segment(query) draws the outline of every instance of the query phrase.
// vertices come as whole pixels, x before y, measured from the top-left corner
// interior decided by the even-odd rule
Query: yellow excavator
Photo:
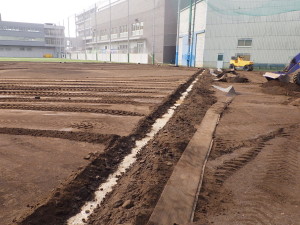
[[[237,56],[239,57],[232,57],[230,61],[230,69],[236,70],[237,69],[243,69],[245,71],[253,71],[253,67],[254,63],[253,61],[243,60],[245,59],[241,56]]]

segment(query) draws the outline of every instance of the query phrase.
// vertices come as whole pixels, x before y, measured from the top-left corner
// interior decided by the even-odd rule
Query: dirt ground
[[[265,224],[280,225],[284,224],[295,225],[300,225],[300,169],[299,165],[300,153],[299,141],[300,137],[299,99],[300,87],[292,84],[286,84],[275,81],[269,82],[263,80],[260,72],[239,72],[249,79],[251,83],[243,84],[233,84],[238,94],[223,115],[216,131],[213,149],[206,168],[206,172],[195,215],[195,223],[200,224],[211,224],[226,225],[231,224],[242,225]],[[217,84],[225,87],[230,83]]]
[[[52,194],[57,197],[60,190],[86,170],[93,164],[98,164],[94,160],[101,154],[106,160],[103,175],[96,183],[100,182],[112,171],[114,166],[133,142],[125,138],[134,132],[140,124],[147,128],[147,123],[143,122],[147,118],[160,106],[183,84],[188,81],[196,70],[183,70],[170,67],[156,67],[144,65],[95,64],[83,63],[56,63],[0,62],[0,164],[1,177],[0,188],[0,218],[1,224],[13,224],[20,218],[30,214],[45,203]],[[110,155],[106,153],[113,145],[126,147]],[[92,193],[93,187],[88,187],[87,196]],[[78,206],[86,199],[82,198],[77,201]]]
[[[40,64],[32,63],[1,63],[0,68],[0,152],[1,156],[0,165],[1,176],[0,191],[0,202],[3,206],[0,211],[0,218],[5,224],[40,225],[64,225],[66,220],[80,211],[80,207],[87,201],[92,199],[94,191],[108,176],[114,172],[121,161],[130,151],[134,145],[134,141],[144,136],[150,129],[155,120],[165,113],[198,75],[200,71],[178,68],[144,65],[49,63]],[[227,82],[214,82],[207,70],[167,124],[140,152],[136,161],[126,173],[121,176],[117,184],[86,222],[92,225],[146,225],[165,185],[182,153],[192,137],[206,112],[224,94],[212,87],[213,83],[222,87],[233,85],[238,94],[223,114],[215,133],[212,151],[205,170],[203,186],[200,192],[194,218],[195,224],[278,225],[299,225],[300,189],[299,147],[300,133],[300,87],[290,84],[285,84],[274,81],[268,83],[262,76],[263,72],[237,72],[246,82],[238,83],[233,78]]]

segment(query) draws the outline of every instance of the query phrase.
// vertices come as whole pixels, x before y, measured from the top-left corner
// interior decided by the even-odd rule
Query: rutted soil
[[[194,220],[197,224],[236,225],[250,225],[255,224],[260,225],[299,224],[300,218],[299,210],[300,206],[300,170],[299,166],[300,154],[299,143],[300,123],[299,114],[300,110],[299,105],[289,103],[299,100],[299,87],[292,84],[287,84],[276,81],[269,82],[262,80],[260,72],[243,72],[252,82],[248,84],[237,84],[233,86],[239,93],[222,117],[216,131],[213,148],[207,164],[203,185],[199,197]]]
[[[134,140],[141,137],[149,130],[152,123],[166,111],[179,95],[192,81],[196,75],[192,76],[197,70],[183,70],[179,68],[135,65],[72,63],[24,63],[1,63],[0,83],[1,125],[0,129],[1,137],[0,142],[1,166],[9,165],[9,170],[4,174],[5,168],[1,168],[3,182],[0,183],[0,201],[3,207],[0,212],[1,223],[10,224],[13,218],[28,225],[27,221],[32,219],[37,224],[61,224],[71,215],[75,213],[84,202],[92,197],[93,192],[99,183],[103,182],[109,174],[113,172],[118,164],[133,146]],[[71,149],[64,154],[64,149],[51,146],[51,140],[55,143],[60,140],[66,146],[72,146],[77,142],[76,151],[80,151],[73,155]],[[20,186],[17,180],[21,180],[25,183],[34,178],[34,189],[27,185],[23,188],[15,189],[15,184]],[[54,160],[49,163],[48,157],[52,154],[59,159],[56,166]],[[14,140],[9,146],[20,153],[8,152],[7,143]],[[49,179],[45,181],[38,179],[48,175],[42,171],[48,171]],[[18,178],[17,168],[22,168],[22,177]],[[55,180],[55,174],[63,171],[59,180]],[[43,147],[43,143],[35,144],[37,139],[44,141],[47,146]],[[46,168],[36,168],[44,164],[49,166]],[[79,161],[78,168],[71,163]],[[14,201],[9,196],[14,192]],[[87,148],[80,150],[80,146],[87,146]],[[57,188],[57,182],[62,184]],[[17,219],[23,214],[23,219]],[[93,151],[94,147],[100,151]],[[14,206],[13,201],[19,204]]]
[[[106,146],[104,152],[96,152],[87,156],[88,165],[81,167],[58,187],[46,195],[48,199],[42,199],[28,206],[22,217],[13,221],[23,225],[63,225],[67,219],[79,212],[81,206],[87,201],[92,199],[95,190],[116,168],[133,147],[135,140],[142,138],[150,129],[155,120],[164,114],[199,73],[192,76],[185,75],[186,71],[162,67],[121,65],[123,70],[120,76],[120,65],[106,64],[90,64],[89,70],[82,74],[84,64],[58,64],[59,72],[55,73],[57,65],[49,64],[43,72],[43,80],[36,70],[29,80],[30,67],[36,68],[36,64],[23,64],[8,63],[1,65],[0,92],[3,96],[2,107],[18,107],[18,109],[39,111],[46,110],[62,111],[68,113],[80,111],[87,114],[98,112],[108,117],[136,118],[143,116],[136,124],[134,130],[123,135],[109,133],[90,132],[94,126],[90,119],[71,123],[67,127],[81,130],[76,132],[55,130],[0,127],[0,133],[14,137],[43,138],[57,138],[76,141],[81,144],[90,143]],[[275,225],[289,224],[298,225],[300,204],[299,143],[300,135],[299,102],[299,87],[274,81],[267,83],[260,72],[248,72],[238,71],[239,75],[247,79],[250,83],[237,83],[233,80],[227,83],[215,82],[214,84],[224,87],[232,83],[238,94],[223,114],[215,134],[214,143],[205,173],[203,186],[200,193],[194,220],[198,224],[238,225],[269,224]],[[141,151],[135,164],[122,176],[112,192],[106,196],[103,202],[89,218],[88,224],[127,225],[142,225],[146,224],[174,167],[209,107],[216,102],[218,96],[223,95],[218,90],[212,91],[211,86],[213,82],[207,72],[195,85],[191,92],[165,127]],[[128,107],[125,104],[132,106],[137,102],[150,106],[145,114],[137,114],[136,109]],[[123,104],[124,110],[110,110],[101,108],[105,104]],[[67,81],[59,77],[67,71],[75,72]],[[154,71],[167,73],[166,77],[154,77]],[[48,105],[67,102],[72,103],[67,106]],[[99,76],[99,70],[112,74]],[[98,104],[99,108],[80,104]],[[22,104],[11,104],[6,102],[22,102]],[[34,100],[28,96],[40,96]],[[115,87],[124,84],[123,89]],[[1,80],[2,73],[7,73]],[[25,85],[18,85],[23,80]],[[171,87],[178,87],[174,92]],[[82,105],[73,107],[74,103]],[[84,86],[94,83],[98,85]],[[170,88],[164,92],[164,87]]]
[[[78,212],[81,205],[87,200],[91,200],[94,191],[100,183],[104,182],[108,175],[114,171],[120,162],[133,146],[135,140],[144,136],[149,131],[151,126],[155,121],[158,118],[165,113],[168,108],[178,99],[180,94],[188,87],[193,80],[200,72],[200,71],[184,84],[179,86],[177,90],[164,101],[164,103],[154,109],[152,113],[140,121],[133,132],[128,136],[115,139],[111,141],[105,151],[105,153],[100,155],[92,161],[90,165],[75,175],[66,183],[61,187],[53,192],[49,198],[44,202],[37,205],[26,214],[29,216],[24,216],[23,219],[19,220],[19,224],[62,224],[72,215]]]

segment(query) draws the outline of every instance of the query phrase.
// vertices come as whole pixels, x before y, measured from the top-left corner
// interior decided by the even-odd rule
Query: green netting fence
[[[244,15],[249,16],[268,16],[280,14],[290,12],[296,11],[300,11],[300,0],[205,0],[210,8],[211,9],[221,14],[236,16]]]

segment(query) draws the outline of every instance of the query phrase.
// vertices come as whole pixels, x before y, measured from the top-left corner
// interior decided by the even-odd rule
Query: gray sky
[[[100,0],[46,0],[0,0],[0,12],[2,16],[2,21],[28,22],[37,23],[62,23],[62,20],[67,20],[68,17],[80,12],[88,8]]]

